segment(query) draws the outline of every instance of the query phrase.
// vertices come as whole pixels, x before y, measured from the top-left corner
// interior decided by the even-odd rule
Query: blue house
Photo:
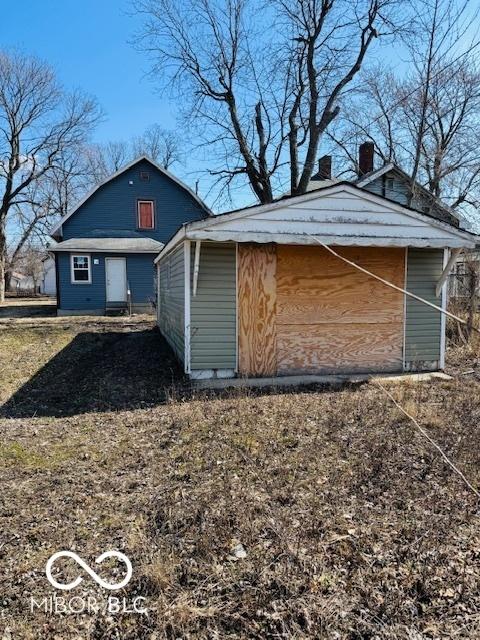
[[[49,249],[55,254],[57,287],[57,314],[62,315],[104,314],[116,310],[131,310],[138,313],[152,311],[150,302],[154,297],[154,271],[153,260],[165,243],[183,223],[205,218],[211,214],[205,204],[186,185],[153,161],[144,156],[132,162],[97,186],[70,212],[63,217],[49,234],[57,242]]]

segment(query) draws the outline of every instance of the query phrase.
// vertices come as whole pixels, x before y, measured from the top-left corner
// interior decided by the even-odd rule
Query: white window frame
[[[91,258],[90,254],[82,253],[74,253],[76,254],[71,254],[70,258],[71,276],[71,284],[80,285],[87,284],[91,284],[92,280],[91,263]],[[87,258],[88,270],[88,280],[75,280],[74,275],[74,258]]]
[[[151,199],[138,199],[137,202],[137,229],[145,231],[154,230],[156,227],[156,218],[155,205],[155,201]],[[140,204],[150,203],[152,208],[152,226],[147,228],[148,227],[140,227]]]

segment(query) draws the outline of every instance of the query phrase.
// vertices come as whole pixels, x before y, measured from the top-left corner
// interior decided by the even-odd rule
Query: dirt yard
[[[5,302],[0,305],[0,324],[12,319],[23,318],[50,318],[56,315],[56,302],[54,298],[38,296],[34,298],[12,297],[6,298]]]
[[[480,540],[478,499],[377,387],[371,383],[339,390],[324,388],[255,392],[239,391],[214,395],[197,394],[186,386],[168,348],[149,322],[91,321],[64,319],[32,327],[18,322],[0,330],[0,480],[0,638],[7,640],[280,639],[419,640],[446,638],[480,638]],[[480,487],[480,389],[476,351],[462,349],[449,354],[454,380],[392,386],[388,388],[443,448],[475,486]],[[107,580],[115,567],[95,565],[95,558],[110,548],[124,552],[132,562],[134,576],[122,592],[128,602],[143,596],[146,613],[49,613],[31,608],[31,598],[40,601],[56,592],[44,576],[46,562],[55,551],[72,550]],[[61,596],[109,596],[76,563],[65,560],[57,579],[65,583],[81,575],[84,581],[72,592],[57,592]]]

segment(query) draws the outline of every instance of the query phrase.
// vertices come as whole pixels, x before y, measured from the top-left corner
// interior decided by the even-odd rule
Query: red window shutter
[[[153,228],[153,202],[139,202],[139,228],[144,229],[149,229]]]

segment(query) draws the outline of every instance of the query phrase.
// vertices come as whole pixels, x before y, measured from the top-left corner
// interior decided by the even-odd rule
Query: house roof
[[[473,234],[463,231],[452,225],[403,206],[346,182],[318,189],[299,196],[284,198],[270,204],[254,206],[218,215],[203,221],[196,221],[183,225],[162,250],[156,260],[157,261],[184,239],[247,242],[273,242],[289,244],[316,244],[315,237],[327,245],[421,247],[474,247],[477,239]]]
[[[325,178],[317,176],[312,176],[312,177],[307,186],[307,191],[311,191],[316,190],[319,188],[323,188],[328,186],[332,186],[343,181],[336,178]],[[321,187],[317,184],[314,183],[321,183]]]
[[[410,182],[411,178],[403,169],[394,163],[390,162],[385,164],[381,167],[359,177],[355,182],[356,186],[363,187],[372,182],[376,179],[392,171],[398,174],[406,181]],[[431,201],[433,200],[437,206],[445,211],[456,219],[460,219],[458,212],[454,210],[445,203],[437,198],[416,180],[415,182],[415,187],[427,198]]]
[[[401,171],[394,163],[390,162],[385,164],[381,167],[373,170],[359,177],[353,181],[356,185],[362,187],[378,178],[392,170],[396,168],[401,172],[404,173],[402,169]]]
[[[102,187],[109,182],[113,180],[132,167],[142,161],[146,161],[153,165],[157,170],[170,179],[190,194],[205,211],[208,215],[212,215],[211,211],[198,195],[179,179],[167,170],[147,156],[143,155],[138,157],[110,176],[98,184],[79,201],[71,211],[67,212],[50,231],[49,234],[52,238],[59,232],[65,221],[71,217],[82,205]]]
[[[98,237],[91,237],[85,238],[72,238],[65,241],[53,244],[49,247],[49,251],[56,252],[70,252],[74,251],[91,252],[126,253],[158,253],[164,246],[162,243],[149,238],[142,237],[138,238]]]

